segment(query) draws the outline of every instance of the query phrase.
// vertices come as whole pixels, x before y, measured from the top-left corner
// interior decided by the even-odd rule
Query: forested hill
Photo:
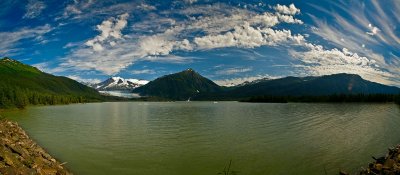
[[[21,108],[30,104],[62,104],[83,102],[98,101],[102,99],[101,95],[95,90],[66,77],[56,76],[42,72],[36,68],[9,58],[0,59],[0,108],[18,107]]]
[[[164,76],[156,79],[152,81],[147,84],[136,89],[132,92],[139,93],[142,95],[153,96],[176,100],[185,100],[193,98],[199,94],[212,94],[221,92],[222,88],[210,80],[202,76],[196,72],[192,69],[188,69],[181,72]]]

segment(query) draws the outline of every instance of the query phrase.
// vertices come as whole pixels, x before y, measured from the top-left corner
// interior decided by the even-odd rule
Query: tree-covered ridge
[[[161,97],[176,100],[186,100],[190,98],[193,98],[201,94],[218,93],[223,89],[212,81],[202,76],[196,72],[192,69],[187,69],[187,70],[173,74],[164,76],[152,81],[145,85],[134,90],[135,93],[140,93],[141,95]]]
[[[83,102],[94,101],[98,101],[102,99],[101,95],[95,90],[68,78],[64,77],[56,76],[42,72],[36,68],[9,58],[2,58],[0,62],[0,108],[21,107],[31,104],[37,105],[38,104],[63,104]]]
[[[346,94],[350,95],[365,94],[400,94],[400,89],[396,87],[380,84],[362,79],[359,75],[341,73],[343,74],[336,74],[317,77],[288,77],[277,79],[263,81],[253,84],[251,84],[233,89],[230,93],[235,95],[238,97],[266,96],[326,96],[336,94]]]
[[[365,80],[358,75],[345,73],[313,77],[288,77],[277,79],[257,81],[257,82],[234,87],[221,87],[191,69],[177,73],[164,76],[150,82],[146,85],[136,89],[134,92],[147,96],[161,97],[172,100],[186,100],[190,98],[193,100],[245,100],[279,102],[284,101],[294,101],[305,102],[309,101],[322,102],[333,102],[338,101],[349,102],[356,101],[360,102],[389,101],[397,101],[391,96],[400,94],[400,88],[385,85]]]

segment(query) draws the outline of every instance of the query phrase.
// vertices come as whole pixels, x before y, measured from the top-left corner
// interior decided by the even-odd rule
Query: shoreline
[[[28,174],[49,175],[73,175],[64,167],[65,163],[61,163],[52,157],[42,148],[35,142],[31,140],[24,130],[15,122],[5,119],[0,119],[0,174],[7,175],[20,175]]]
[[[361,175],[391,175],[400,174],[400,145],[395,146],[397,147],[392,148],[388,148],[388,153],[384,156],[376,158],[377,157],[372,156],[372,159],[374,159],[374,162],[368,164],[367,168],[362,167],[358,174]],[[344,171],[340,171],[338,175],[349,175],[351,174]]]

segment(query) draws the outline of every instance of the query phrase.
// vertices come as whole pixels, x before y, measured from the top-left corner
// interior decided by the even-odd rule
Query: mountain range
[[[252,97],[267,96],[273,96],[277,97],[288,96],[294,97],[309,96],[327,96],[335,94],[352,95],[365,94],[400,94],[400,89],[397,87],[389,86],[365,80],[358,75],[352,74],[337,74],[321,76],[299,77],[288,77],[276,79],[263,79],[231,87],[220,86],[191,69],[168,75],[163,76],[149,82],[145,80],[133,79],[124,79],[120,77],[112,77],[101,83],[94,85],[92,88],[65,77],[48,74],[41,71],[34,67],[30,66],[9,58],[2,58],[0,62],[0,107],[11,107],[13,106],[22,107],[28,104],[60,104],[82,102],[113,100],[121,100],[116,98],[102,96],[97,90],[124,90],[139,94],[145,99],[192,100],[240,100]]]
[[[100,83],[89,85],[93,88],[99,91],[130,91],[134,89],[144,85],[148,83],[150,81],[145,80],[133,79],[126,79],[119,77],[110,77],[110,78]]]
[[[307,77],[288,77],[277,79],[265,79],[247,83],[232,87],[225,87],[219,86],[210,80],[200,75],[192,69],[187,70],[177,73],[164,76],[151,81],[147,84],[133,90],[133,92],[145,96],[155,96],[175,100],[184,100],[188,99],[197,100],[236,100],[256,96],[323,96],[337,94],[351,95],[362,94],[400,94],[400,88],[380,84],[362,79],[359,75],[343,73],[316,77],[311,76]]]

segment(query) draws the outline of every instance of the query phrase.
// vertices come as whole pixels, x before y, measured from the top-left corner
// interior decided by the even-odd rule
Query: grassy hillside
[[[23,107],[29,104],[61,104],[82,102],[97,101],[102,99],[101,95],[95,90],[79,83],[71,79],[64,77],[56,76],[42,72],[36,68],[8,58],[4,58],[0,60],[0,108],[19,107]]]

